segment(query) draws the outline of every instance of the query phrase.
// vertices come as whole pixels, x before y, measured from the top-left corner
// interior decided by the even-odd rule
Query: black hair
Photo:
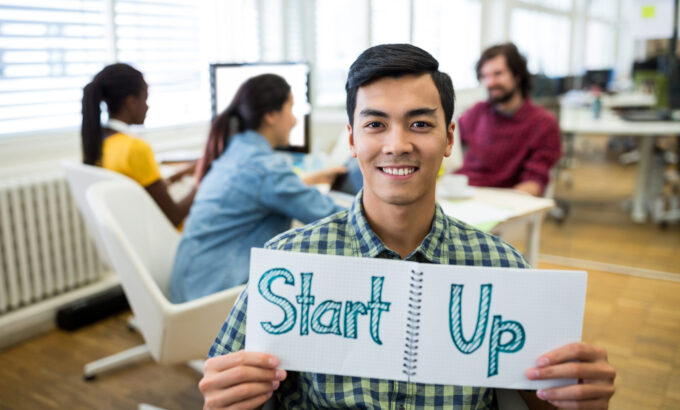
[[[101,158],[102,148],[101,101],[105,101],[110,117],[118,114],[126,97],[131,95],[140,96],[146,86],[142,73],[131,66],[123,63],[117,63],[104,67],[83,90],[82,109],[82,122],[81,131],[83,158],[85,164],[95,165]]]
[[[366,49],[355,61],[350,68],[345,88],[347,94],[346,107],[350,125],[352,126],[358,88],[384,77],[398,77],[406,75],[429,73],[439,93],[447,125],[451,122],[454,110],[455,95],[453,85],[449,75],[439,70],[439,63],[433,56],[421,48],[408,44],[383,44]]]
[[[514,77],[518,78],[518,86],[523,98],[528,97],[532,87],[531,77],[527,68],[527,61],[525,57],[521,55],[516,46],[512,42],[501,44],[489,47],[484,51],[476,65],[477,78],[481,79],[481,67],[488,61],[495,58],[500,55],[504,56],[508,67]]]
[[[197,177],[199,182],[210,168],[212,162],[220,156],[228,146],[232,136],[241,132],[258,129],[261,125],[265,115],[273,111],[280,111],[288,99],[291,87],[281,76],[274,74],[264,74],[250,78],[244,82],[237,91],[229,106],[219,115],[213,119],[205,149],[204,155],[197,167]]]

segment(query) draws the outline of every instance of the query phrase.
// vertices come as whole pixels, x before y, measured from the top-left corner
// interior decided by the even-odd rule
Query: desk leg
[[[540,231],[543,214],[539,213],[540,214],[533,215],[527,225],[527,232],[525,256],[532,268],[536,268],[538,263],[539,246],[540,238]]]
[[[654,138],[650,136],[643,136],[640,145],[640,159],[638,165],[633,203],[631,214],[631,219],[637,223],[644,223],[647,217],[647,213],[645,208],[646,196],[646,185],[649,180],[649,175],[651,168],[651,159],[654,142]]]

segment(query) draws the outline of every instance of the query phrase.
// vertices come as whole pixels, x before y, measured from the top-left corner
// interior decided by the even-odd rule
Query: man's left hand
[[[527,370],[526,374],[529,379],[534,380],[559,379],[569,378],[578,379],[578,384],[539,390],[537,392],[538,397],[549,402],[558,408],[573,409],[607,409],[609,401],[615,390],[614,386],[615,370],[608,362],[606,349],[589,345],[585,343],[573,343],[554,350],[540,357],[537,362],[538,366]]]

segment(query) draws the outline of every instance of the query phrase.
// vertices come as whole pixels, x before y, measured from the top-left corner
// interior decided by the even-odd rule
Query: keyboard
[[[625,120],[634,122],[653,121],[668,121],[672,120],[671,116],[669,111],[665,110],[653,109],[635,109],[633,110],[624,110],[619,113],[620,117]]]

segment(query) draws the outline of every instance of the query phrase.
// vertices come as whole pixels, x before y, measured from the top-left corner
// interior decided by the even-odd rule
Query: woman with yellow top
[[[141,72],[126,64],[119,63],[108,66],[98,73],[84,89],[82,104],[82,113],[83,117],[81,132],[84,163],[98,166],[118,172],[132,178],[145,188],[174,226],[179,226],[187,215],[196,191],[194,188],[183,200],[176,202],[169,196],[166,182],[161,176],[159,168],[149,144],[141,139],[131,136],[128,129],[130,124],[143,124],[148,110],[147,100],[148,94],[148,87]],[[106,102],[110,121],[102,128],[100,102]],[[194,171],[188,169],[170,177],[167,182],[173,182],[187,172]]]

